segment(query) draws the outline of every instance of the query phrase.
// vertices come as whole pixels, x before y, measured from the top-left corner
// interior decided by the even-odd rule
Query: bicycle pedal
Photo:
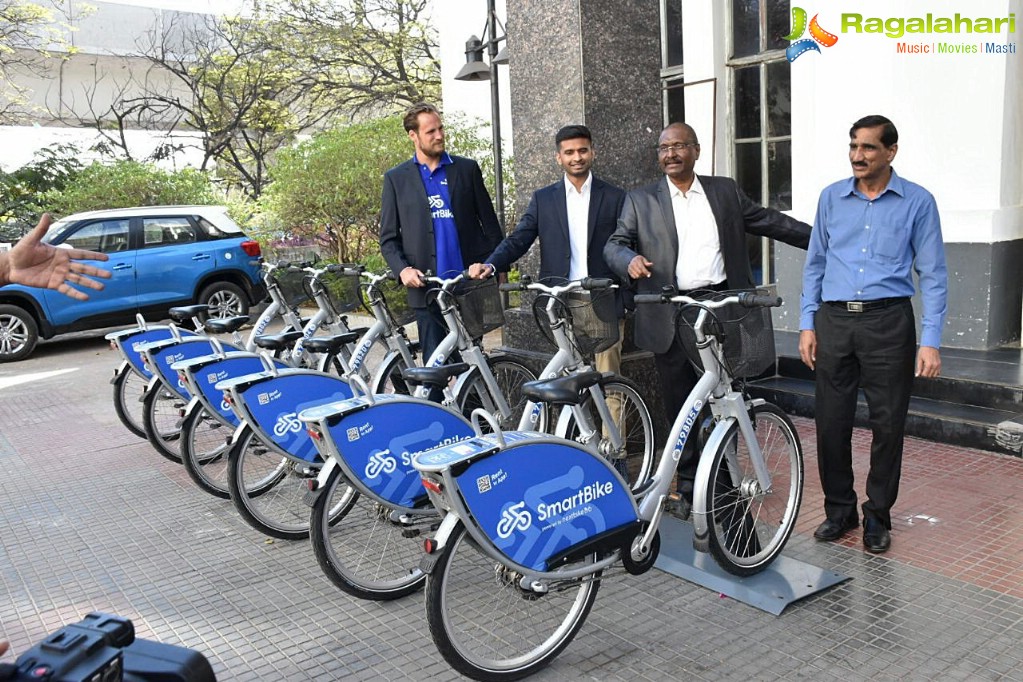
[[[422,531],[416,528],[406,528],[401,531],[402,538],[410,539],[415,538],[421,535]]]

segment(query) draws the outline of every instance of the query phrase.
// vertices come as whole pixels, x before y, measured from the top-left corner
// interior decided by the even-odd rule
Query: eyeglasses
[[[661,145],[654,147],[659,155],[663,155],[667,154],[671,151],[678,153],[684,152],[687,148],[694,147],[694,148],[699,146],[699,144],[695,142],[684,142],[680,143],[676,143],[671,145]]]

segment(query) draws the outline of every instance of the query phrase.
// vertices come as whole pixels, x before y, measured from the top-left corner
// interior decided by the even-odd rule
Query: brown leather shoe
[[[831,519],[827,519],[818,527],[814,533],[814,537],[818,540],[825,541],[834,541],[839,539],[845,535],[848,531],[857,527],[859,523],[857,518],[853,517],[840,521],[836,521]]]
[[[884,553],[890,548],[891,542],[890,531],[878,520],[871,518],[864,518],[863,545],[870,553]]]

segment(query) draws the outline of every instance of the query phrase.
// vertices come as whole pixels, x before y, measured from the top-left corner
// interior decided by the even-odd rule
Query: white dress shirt
[[[570,242],[570,265],[568,277],[570,280],[581,279],[588,276],[588,217],[593,176],[591,172],[579,190],[577,190],[567,175],[564,176],[569,236]]]
[[[677,286],[681,291],[704,287],[723,282],[726,278],[717,224],[699,178],[695,177],[688,191],[682,192],[665,176],[669,190],[678,237],[679,249],[675,272]]]

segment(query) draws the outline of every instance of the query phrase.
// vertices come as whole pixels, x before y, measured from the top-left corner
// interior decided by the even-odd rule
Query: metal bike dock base
[[[790,604],[850,579],[846,576],[819,568],[784,556],[777,557],[771,565],[759,573],[749,577],[734,576],[720,568],[710,554],[698,552],[693,548],[693,529],[691,524],[666,516],[660,525],[661,543],[660,554],[654,566],[663,571],[777,616]]]

